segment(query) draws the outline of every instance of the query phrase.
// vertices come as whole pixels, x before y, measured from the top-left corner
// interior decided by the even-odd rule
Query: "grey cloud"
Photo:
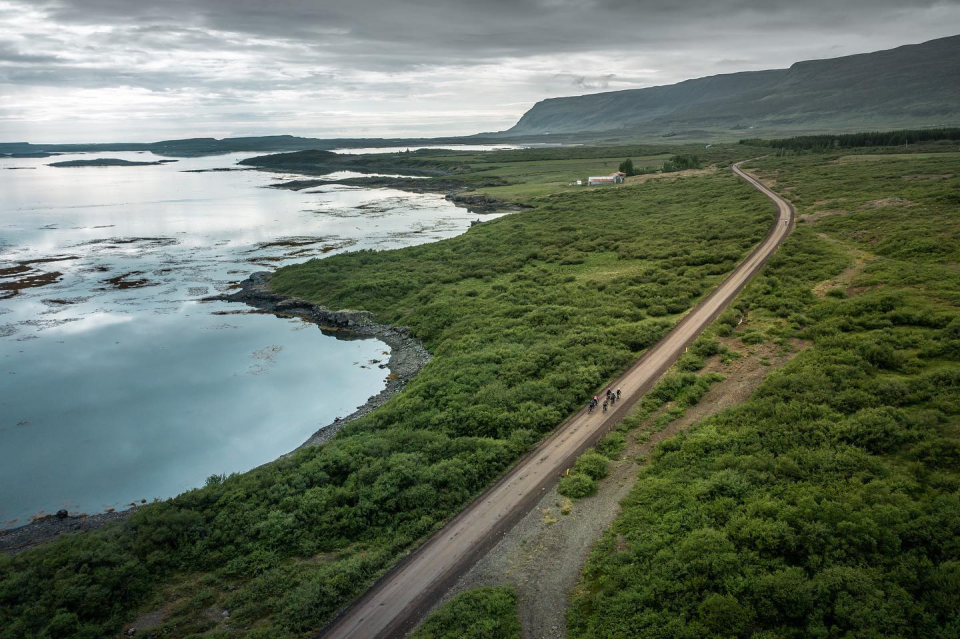
[[[43,53],[24,53],[8,43],[0,42],[0,65],[6,63],[15,65],[54,64],[60,62],[59,58],[55,55]]]
[[[660,44],[680,44],[696,49],[700,43],[753,33],[754,39],[766,39],[760,28],[825,34],[852,29],[860,33],[871,33],[871,28],[904,11],[921,12],[929,8],[957,3],[917,0],[907,3],[890,0],[865,0],[838,3],[833,0],[809,0],[803,3],[781,0],[720,0],[692,5],[666,0],[599,0],[570,3],[545,2],[538,0],[421,0],[414,2],[371,0],[275,0],[267,4],[261,0],[168,0],[162,3],[132,2],[128,0],[41,0],[33,6],[46,7],[54,20],[80,24],[149,25],[191,25],[198,28],[295,41],[313,45],[334,44],[340,52],[355,56],[355,64],[381,66],[389,56],[394,65],[421,64],[433,56],[447,56],[457,60],[481,61],[508,56],[592,50],[610,50],[629,46],[654,50]]]
[[[694,5],[670,0],[230,0],[0,0],[0,94],[25,95],[28,89],[59,91],[131,88],[164,97],[181,96],[191,117],[223,118],[223,122],[258,123],[301,118],[303,113],[354,112],[365,118],[420,109],[422,125],[406,117],[410,131],[427,128],[438,121],[470,121],[457,113],[486,110],[489,114],[473,131],[520,115],[526,105],[546,97],[668,83],[714,73],[782,67],[798,60],[876,50],[951,34],[951,25],[960,24],[960,0],[806,0],[719,0]],[[16,29],[5,28],[5,15],[28,16]]]
[[[578,89],[587,90],[601,90],[609,88],[611,82],[616,76],[616,74],[611,73],[595,76],[558,74],[554,77],[562,80],[566,80],[572,86]]]

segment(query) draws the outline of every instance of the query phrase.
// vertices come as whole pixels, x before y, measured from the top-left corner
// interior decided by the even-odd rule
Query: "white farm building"
[[[619,171],[606,176],[594,176],[588,178],[588,185],[590,186],[606,184],[618,184],[623,183],[626,174]]]

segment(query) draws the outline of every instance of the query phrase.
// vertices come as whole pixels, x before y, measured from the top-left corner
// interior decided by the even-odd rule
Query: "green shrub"
[[[701,336],[689,347],[689,352],[699,357],[704,358],[721,353],[725,350],[716,339],[705,336]]]
[[[708,631],[717,635],[728,636],[737,636],[742,634],[746,626],[751,622],[752,618],[749,609],[744,607],[736,598],[729,595],[721,595],[713,592],[705,598],[698,608],[698,612],[700,620]]]
[[[702,357],[692,352],[682,354],[676,365],[680,371],[694,372],[703,368],[706,364],[706,360]]]
[[[588,475],[581,473],[574,473],[560,479],[558,486],[558,493],[563,496],[573,499],[585,498],[594,495],[597,491],[597,485],[595,480]]]
[[[597,452],[611,460],[616,460],[626,447],[626,437],[622,432],[616,431],[611,431],[600,440],[596,447]]]
[[[591,448],[578,457],[574,467],[574,472],[584,474],[596,480],[606,477],[609,471],[609,459]]]
[[[427,618],[412,634],[412,639],[520,639],[521,629],[517,609],[517,597],[513,589],[508,587],[493,588],[483,587],[459,593],[430,614]]]

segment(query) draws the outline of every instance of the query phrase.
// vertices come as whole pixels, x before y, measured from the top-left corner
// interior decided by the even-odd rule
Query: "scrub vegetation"
[[[879,157],[869,162],[845,162],[838,154],[768,159],[755,164],[759,173],[796,204],[803,222],[738,301],[736,309],[764,327],[758,339],[802,338],[813,343],[782,369],[771,374],[748,401],[700,422],[692,432],[661,443],[624,505],[621,515],[591,553],[567,616],[571,637],[955,637],[960,635],[960,299],[960,159],[957,154]]]
[[[210,478],[206,487],[140,509],[126,522],[90,534],[70,535],[16,556],[0,558],[0,637],[103,637],[115,632],[140,614],[162,612],[152,632],[160,636],[302,637],[316,630],[419,540],[436,529],[662,335],[765,235],[775,214],[768,200],[727,172],[678,180],[565,192],[531,200],[533,209],[478,225],[464,235],[436,243],[393,251],[348,253],[279,270],[274,279],[276,290],[329,306],[373,310],[382,321],[410,327],[436,356],[402,393],[369,416],[345,426],[332,441],[244,474]]]
[[[205,487],[138,510],[126,523],[63,538],[16,556],[0,558],[0,637],[109,637],[140,614],[151,613],[153,628],[137,636],[285,638],[307,637],[420,540],[431,533],[652,344],[766,234],[775,213],[767,200],[726,172],[596,189],[567,187],[571,163],[619,162],[637,152],[623,148],[600,151],[526,150],[530,158],[511,164],[509,153],[466,172],[510,182],[497,188],[534,208],[479,225],[455,239],[394,251],[348,253],[279,270],[275,289],[331,307],[369,309],[383,321],[408,327],[436,355],[404,392],[364,419],[346,425],[332,441],[241,475],[211,477]],[[615,525],[594,550],[568,616],[572,637],[887,636],[954,637],[960,628],[960,417],[960,254],[960,154],[882,155],[825,154],[767,158],[756,165],[764,178],[796,203],[803,221],[757,279],[711,329],[716,336],[733,333],[745,312],[754,328],[740,339],[753,342],[800,337],[814,344],[770,377],[749,401],[704,421],[692,433],[661,443]],[[572,476],[594,482],[624,446],[624,433],[670,401],[676,411],[697,403],[713,379],[692,373],[721,348],[709,335],[700,339],[628,419],[577,464]],[[512,633],[516,610],[512,593],[498,589],[455,597],[419,631],[425,636],[482,635],[492,626]],[[737,149],[703,150],[701,163],[734,160]]]
[[[587,449],[576,461],[573,469],[559,481],[558,492],[563,496],[575,499],[591,496],[597,492],[597,481],[606,477],[609,471],[609,458],[593,449]]]
[[[426,619],[412,635],[412,639],[520,639],[521,629],[517,607],[517,596],[513,589],[508,587],[493,588],[485,587],[460,593],[443,604]]]
[[[731,315],[727,314],[723,319],[699,338],[657,384],[629,413],[613,430],[605,435],[595,447],[584,452],[558,484],[558,493],[573,500],[593,496],[599,489],[597,482],[607,476],[609,469],[609,461],[617,459],[626,446],[626,434],[640,426],[657,411],[672,402],[672,407],[657,418],[643,436],[649,437],[651,433],[682,417],[688,408],[697,404],[713,384],[724,379],[724,375],[714,372],[694,374],[705,366],[707,357],[724,351],[713,335],[722,331]]]

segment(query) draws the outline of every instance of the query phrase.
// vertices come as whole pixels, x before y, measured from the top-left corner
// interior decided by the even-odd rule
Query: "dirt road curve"
[[[627,413],[630,408],[676,360],[685,349],[730,303],[786,237],[793,225],[794,207],[735,164],[732,170],[775,202],[779,210],[777,219],[768,236],[731,274],[666,336],[649,350],[620,378],[609,385],[623,390],[623,399],[612,412],[588,414],[585,409],[570,418],[538,447],[419,548],[401,561],[319,635],[331,639],[369,639],[400,636],[409,631],[462,574],[482,556],[536,504],[542,492],[562,474],[584,450],[592,445]]]

